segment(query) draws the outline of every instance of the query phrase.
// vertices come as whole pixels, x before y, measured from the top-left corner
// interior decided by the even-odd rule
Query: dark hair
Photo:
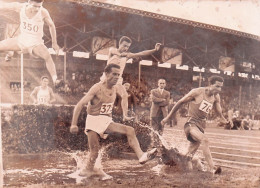
[[[43,0],[30,0],[28,1],[32,1],[37,3],[41,3],[45,1]]]
[[[166,79],[162,78],[158,79],[158,84],[160,80],[162,80],[166,82]]]
[[[119,41],[119,45],[120,44],[124,41],[126,41],[128,43],[132,43],[132,41],[129,37],[125,36],[122,36]]]
[[[208,80],[209,84],[211,85],[215,84],[216,81],[222,82],[223,84],[224,80],[221,76],[214,76],[216,75],[209,77]]]
[[[109,64],[105,67],[104,71],[105,73],[109,73],[113,70],[111,69],[114,68],[120,69],[120,66],[116,64],[110,63],[112,64]]]
[[[48,79],[49,80],[48,76],[42,76],[41,78],[41,82],[43,79]]]

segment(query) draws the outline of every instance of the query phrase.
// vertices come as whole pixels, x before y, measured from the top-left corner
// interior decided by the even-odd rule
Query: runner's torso
[[[90,101],[87,108],[87,113],[91,115],[103,115],[112,116],[112,112],[113,106],[116,96],[116,90],[114,86],[111,90],[107,90],[103,83],[102,84],[101,82],[96,84],[99,89],[98,93],[96,94],[95,98]]]
[[[37,100],[38,104],[49,104],[50,102],[50,92],[48,87],[44,89],[43,89],[40,85],[39,90],[37,93]]]
[[[26,16],[26,8],[28,4],[26,2],[21,9],[20,14],[20,36],[25,40],[41,41],[44,33],[43,34],[44,19],[43,21],[42,10],[43,8],[41,7],[37,13],[31,18],[28,18],[27,14]]]
[[[216,99],[215,100],[215,95],[208,97],[205,92],[206,92],[206,88],[199,88],[200,90],[200,92],[198,96],[196,96],[195,100],[190,102],[189,104],[188,115],[191,119],[195,119],[196,121],[201,122],[206,121],[208,115],[212,109],[213,107],[213,105]],[[205,128],[204,126],[201,128]]]

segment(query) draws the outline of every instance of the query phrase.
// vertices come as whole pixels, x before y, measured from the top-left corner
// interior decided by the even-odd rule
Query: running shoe
[[[155,147],[154,149],[153,149],[149,151],[144,153],[139,160],[140,165],[141,164],[144,164],[150,160],[151,160],[156,156],[157,150]]]
[[[214,170],[214,174],[220,174],[222,171],[221,167],[219,166],[215,169]]]
[[[7,54],[5,57],[5,61],[7,62],[11,61],[12,57]]]

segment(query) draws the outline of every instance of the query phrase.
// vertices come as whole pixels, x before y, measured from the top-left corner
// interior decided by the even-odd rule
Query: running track
[[[249,131],[243,130],[225,130],[222,128],[207,128],[205,133],[209,139],[210,148],[214,162],[218,165],[225,167],[235,168],[240,169],[247,167],[260,167],[260,130],[253,130]],[[179,149],[187,148],[188,144],[182,128],[183,126],[178,124],[178,126],[172,127],[165,127],[163,138],[165,139],[169,146],[173,147],[177,147]],[[199,148],[200,156],[202,156],[201,151]]]

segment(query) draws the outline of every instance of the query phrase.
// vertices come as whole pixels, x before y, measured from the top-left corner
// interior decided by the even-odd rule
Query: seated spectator
[[[252,130],[253,124],[252,120],[250,119],[250,115],[247,115],[246,118],[243,119],[241,123],[241,129],[244,130]]]
[[[240,129],[241,127],[242,117],[241,119],[240,113],[237,109],[233,114],[232,121],[231,125],[232,123],[232,125],[231,129],[236,130]]]

